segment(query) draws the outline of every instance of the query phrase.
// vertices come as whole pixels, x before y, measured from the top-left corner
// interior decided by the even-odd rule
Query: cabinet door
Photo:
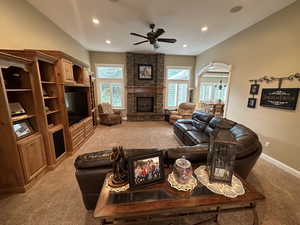
[[[64,82],[74,82],[73,71],[72,64],[73,63],[67,60],[63,59],[62,62],[64,77]]]
[[[83,81],[82,82],[87,85],[90,85],[89,74],[89,72],[87,68],[84,68],[83,71],[83,80],[82,78]]]
[[[23,166],[24,174],[26,182],[27,183],[42,171],[42,169],[46,167],[46,162],[43,139],[41,135],[37,135],[23,142],[18,145]]]

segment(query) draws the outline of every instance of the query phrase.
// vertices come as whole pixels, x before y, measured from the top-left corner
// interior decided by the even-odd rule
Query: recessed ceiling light
[[[92,20],[94,24],[99,24],[99,20],[97,18],[93,18],[93,20]]]
[[[186,48],[187,46],[187,44],[183,44],[183,48]]]
[[[208,28],[209,27],[205,26],[201,28],[202,32],[204,32],[208,30]]]
[[[232,13],[236,13],[242,10],[243,8],[243,6],[236,6],[230,9],[231,14]]]
[[[109,40],[104,41],[108,44],[111,44],[111,41]]]

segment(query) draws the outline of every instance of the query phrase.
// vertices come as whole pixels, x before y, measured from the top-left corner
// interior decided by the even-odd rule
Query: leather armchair
[[[103,104],[98,105],[98,109],[99,113],[100,123],[106,125],[111,125],[120,124],[122,123],[122,119],[121,112],[120,110],[113,110],[111,105],[108,103],[101,103]]]
[[[171,112],[169,122],[173,124],[179,119],[188,119],[192,118],[192,115],[195,109],[196,105],[197,104],[191,103],[181,103],[179,106],[177,111],[173,111]]]

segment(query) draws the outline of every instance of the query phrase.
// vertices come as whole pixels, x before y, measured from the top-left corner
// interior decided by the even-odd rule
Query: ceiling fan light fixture
[[[208,30],[208,28],[209,27],[205,26],[201,28],[201,31],[204,32]]]
[[[93,18],[92,21],[94,24],[99,24],[100,22],[97,18]]]
[[[145,35],[141,35],[141,34],[131,32],[130,35],[131,35],[135,36],[140,37],[145,39],[147,39],[142,41],[134,43],[133,45],[137,45],[142,44],[148,42],[150,42],[151,45],[153,45],[154,49],[160,48],[158,42],[171,43],[175,43],[177,40],[173,38],[159,38],[161,35],[165,33],[165,30],[161,28],[156,29],[156,31],[154,30],[155,26],[154,24],[150,24],[150,28],[152,30]]]

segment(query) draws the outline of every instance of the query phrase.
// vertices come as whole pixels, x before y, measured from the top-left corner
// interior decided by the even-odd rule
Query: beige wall
[[[94,73],[95,71],[95,65],[98,64],[123,64],[125,68],[126,66],[126,53],[105,52],[100,52],[90,51],[89,53],[90,55],[91,69]],[[125,71],[126,73],[126,68]]]
[[[0,25],[1,29],[0,42],[0,48],[5,49],[40,49],[61,50],[84,62],[89,64],[89,56],[88,51],[43,15],[26,1],[24,0],[0,0]]]
[[[249,96],[249,90],[250,84],[248,80],[258,78],[267,75],[278,77],[283,76],[300,71],[300,1],[298,1],[287,8],[271,16],[257,24],[199,55],[196,62],[196,72],[210,62],[222,62],[232,65],[231,89],[229,96],[229,108],[227,117],[244,124],[251,128],[259,134],[263,145],[267,142],[270,142],[270,146],[263,149],[264,153],[300,171],[300,104],[299,100],[296,111],[292,111],[260,107],[260,95],[256,97],[258,100],[256,109],[247,108],[247,100]],[[283,87],[300,87],[300,81],[284,81]],[[277,83],[265,84],[260,88],[268,88],[277,87]]]
[[[194,56],[175,55],[166,55],[165,58],[165,65],[166,67],[171,66],[178,66],[187,67],[191,67],[191,71],[190,86],[192,88],[196,87],[195,86],[194,84],[195,84],[194,80],[195,68],[196,57]]]

